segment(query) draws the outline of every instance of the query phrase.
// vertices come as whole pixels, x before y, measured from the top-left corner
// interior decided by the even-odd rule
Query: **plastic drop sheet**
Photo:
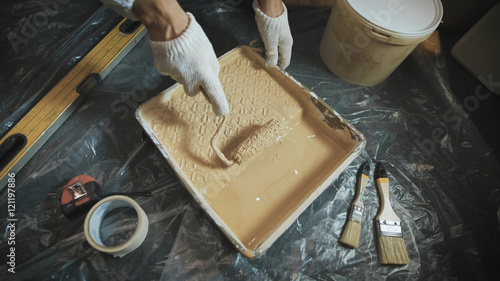
[[[320,59],[318,47],[330,12],[329,7],[315,8],[289,5],[289,16],[294,42],[292,61],[287,71],[319,96],[365,135],[367,148],[294,223],[260,259],[248,260],[238,252],[188,194],[158,149],[145,136],[133,113],[138,106],[174,83],[170,78],[162,76],[155,70],[147,36],[85,98],[83,103],[15,177],[15,234],[13,240],[9,224],[7,188],[0,193],[0,280],[397,280],[499,280],[498,260],[500,253],[499,224],[498,220],[500,167],[446,82],[449,70],[444,56],[430,55],[419,46],[386,81],[373,87],[356,86],[343,81],[328,71]],[[3,42],[3,49],[11,55],[2,59],[2,87],[0,115],[5,120],[15,120],[15,114],[50,88],[48,77],[61,78],[90,48],[88,42],[98,42],[103,36],[102,28],[116,26],[116,15],[96,1],[88,1],[88,6],[77,2],[58,0],[59,8],[31,39],[22,34],[23,20],[32,20],[43,11],[36,1],[18,3],[12,0],[2,8],[2,15],[19,15],[2,28],[2,35],[17,34],[26,38],[15,52],[10,41]],[[64,216],[59,205],[59,197],[64,185],[78,174],[89,174],[103,186],[103,193],[151,191],[152,197],[133,197],[149,216],[149,230],[145,240],[139,248],[121,258],[98,252],[86,242],[83,232],[84,214],[71,220]],[[378,260],[376,229],[374,223],[380,204],[373,178],[369,180],[364,199],[365,208],[358,250],[347,249],[338,242],[346,221],[355,190],[355,174],[364,160],[383,161],[389,175],[392,205],[401,220],[411,264],[403,266],[381,266]],[[184,8],[193,13],[209,37],[217,54],[221,55],[240,44],[248,44],[259,36],[249,1],[180,1]],[[101,231],[130,231],[136,221],[118,215],[108,218]],[[15,251],[15,274],[8,271],[12,246]],[[113,244],[123,238],[119,233],[107,239]],[[10,121],[2,124],[8,129],[14,122]]]

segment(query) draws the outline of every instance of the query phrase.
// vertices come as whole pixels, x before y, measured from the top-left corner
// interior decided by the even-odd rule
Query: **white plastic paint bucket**
[[[391,74],[419,43],[428,38],[434,31],[440,23],[443,13],[442,5],[440,0],[337,0],[332,10],[320,44],[320,54],[327,67],[337,76],[350,83],[368,86],[377,84],[383,81]]]

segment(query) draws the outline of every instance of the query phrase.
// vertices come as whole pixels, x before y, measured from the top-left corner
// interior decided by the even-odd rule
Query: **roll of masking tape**
[[[84,230],[85,237],[90,245],[97,250],[102,252],[111,254],[116,257],[122,257],[131,252],[141,245],[147,235],[149,222],[146,214],[142,208],[132,199],[128,197],[120,195],[106,197],[106,198],[100,201],[91,208],[85,219]],[[135,209],[138,220],[137,226],[133,234],[130,239],[121,245],[108,247],[103,242],[100,233],[100,226],[106,214],[113,210],[122,207],[126,207]]]

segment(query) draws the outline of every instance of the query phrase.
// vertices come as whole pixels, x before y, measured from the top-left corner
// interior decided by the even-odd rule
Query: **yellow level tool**
[[[105,77],[118,63],[140,40],[145,35],[146,30],[140,22],[134,22],[124,19],[101,41],[53,88],[0,140],[0,192],[7,184],[9,174],[18,172],[78,106],[81,102],[84,94],[91,90],[93,86]]]

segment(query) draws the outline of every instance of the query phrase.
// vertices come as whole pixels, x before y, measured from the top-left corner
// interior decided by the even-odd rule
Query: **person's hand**
[[[143,22],[150,33],[150,45],[154,55],[154,63],[160,74],[169,75],[179,83],[183,85],[185,91],[190,97],[199,93],[201,88],[211,104],[216,115],[227,115],[229,111],[229,106],[218,76],[220,66],[214,51],[212,45],[201,27],[191,13],[185,13],[176,1],[148,0],[136,0],[132,9],[133,13]]]
[[[254,0],[253,5],[255,12],[255,18],[263,42],[266,50],[266,65],[269,67],[275,67],[277,66],[284,69],[289,65],[291,57],[293,41],[290,30],[286,6],[282,2],[281,0]]]
[[[212,106],[216,115],[227,115],[229,112],[229,106],[218,76],[220,66],[211,44],[204,32],[192,14],[188,13],[190,21],[187,29],[178,37],[174,39],[162,42],[149,41],[154,54],[154,63],[159,72],[165,75],[169,75],[179,83],[183,85],[185,91],[188,95],[193,96],[200,92],[200,86],[203,90]]]

